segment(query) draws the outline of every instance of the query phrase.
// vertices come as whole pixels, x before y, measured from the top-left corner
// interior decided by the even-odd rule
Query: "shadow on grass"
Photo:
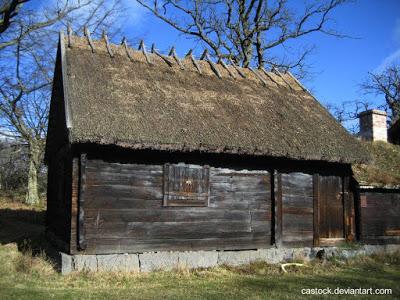
[[[22,208],[18,209],[0,208],[0,244],[17,243],[19,251],[24,251],[31,248],[33,255],[45,249],[47,245],[44,234],[45,228],[45,211],[26,208],[27,209]]]

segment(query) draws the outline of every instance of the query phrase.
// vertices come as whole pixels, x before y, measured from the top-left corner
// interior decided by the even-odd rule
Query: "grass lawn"
[[[239,268],[221,267],[207,270],[164,272],[156,272],[147,274],[95,273],[79,273],[63,276],[56,272],[44,253],[40,249],[44,243],[43,234],[44,211],[40,208],[33,209],[17,203],[0,200],[0,299],[161,299],[293,299],[324,298],[320,296],[301,295],[301,289],[314,288],[369,288],[392,288],[392,296],[358,296],[357,299],[400,299],[400,255],[380,255],[369,257],[360,257],[349,261],[333,260],[323,264],[315,262],[302,267],[290,269],[288,273],[282,273],[279,265],[269,265],[262,262]],[[354,298],[354,296],[331,296],[325,298],[336,299]]]

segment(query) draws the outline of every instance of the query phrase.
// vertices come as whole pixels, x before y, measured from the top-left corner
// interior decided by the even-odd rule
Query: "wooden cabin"
[[[368,164],[357,164],[352,166],[357,188],[356,198],[357,224],[358,239],[363,243],[368,244],[400,244],[400,146],[383,141],[371,141],[369,142],[364,142],[364,146],[372,156],[372,161]]]
[[[260,69],[243,68],[210,59],[206,53],[197,61],[190,52],[185,58],[178,58],[173,50],[169,56],[154,50],[147,52],[143,45],[138,52],[123,43],[119,46],[109,44],[106,39],[95,41],[89,37],[65,36],[61,34],[56,62],[46,150],[48,172],[47,233],[61,250],[71,254],[135,253],[166,250],[236,250],[288,246],[293,247],[334,245],[356,238],[354,191],[351,186],[352,164],[369,160],[369,154],[290,73]]]

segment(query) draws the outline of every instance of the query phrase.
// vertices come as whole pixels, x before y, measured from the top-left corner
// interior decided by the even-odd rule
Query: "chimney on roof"
[[[366,141],[383,141],[387,142],[387,113],[383,111],[379,110],[368,110],[359,114],[360,133],[361,140]]]

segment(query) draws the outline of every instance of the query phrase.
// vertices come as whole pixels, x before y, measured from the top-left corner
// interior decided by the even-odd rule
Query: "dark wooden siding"
[[[84,238],[86,253],[102,253],[135,252],[165,250],[232,249],[252,249],[268,247],[271,243],[271,209],[270,174],[266,171],[251,171],[216,168],[210,168],[210,198],[208,207],[163,207],[163,165],[106,163],[100,160],[86,160],[86,183],[83,202],[84,220],[83,236],[79,236],[79,241]]]
[[[69,244],[70,238],[71,201],[70,203],[71,195],[72,162],[69,155],[61,155],[61,153],[59,158],[49,161],[48,168],[48,178],[47,201],[46,224],[47,230],[52,234],[53,234],[60,240],[66,244]]]
[[[311,175],[297,172],[298,173],[293,173],[281,174],[282,206],[282,244],[288,246],[313,246],[313,240],[313,176]]]
[[[366,243],[400,243],[400,192],[390,192],[376,191],[370,190],[372,191],[362,191],[360,194],[360,208],[361,214],[360,218],[361,226],[361,240]]]
[[[345,240],[345,232],[348,239],[354,238],[354,202],[347,179],[346,186],[342,184],[347,177],[338,175],[330,175],[308,174],[300,172],[288,172],[286,173],[276,174],[275,185],[276,216],[275,239],[277,245],[290,246],[319,246],[339,244]]]

